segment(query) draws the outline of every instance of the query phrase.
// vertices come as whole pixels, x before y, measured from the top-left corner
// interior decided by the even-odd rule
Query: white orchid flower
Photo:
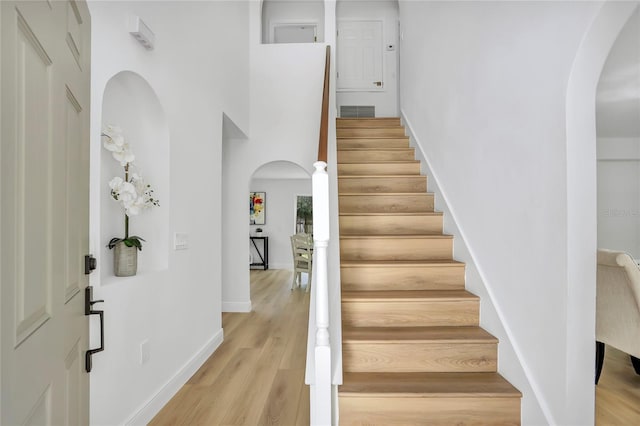
[[[126,142],[120,127],[108,125],[104,127],[102,132],[104,148],[111,153],[113,158],[119,162],[124,168],[124,179],[120,177],[115,177],[109,181],[109,185],[112,198],[122,206],[125,214],[125,239],[129,238],[137,241],[137,247],[140,248],[142,239],[138,237],[129,237],[128,218],[139,214],[151,207],[160,205],[159,201],[155,198],[153,189],[146,182],[142,175],[130,169],[135,158],[128,142]],[[112,248],[118,243],[123,240],[122,238],[113,238],[107,247]]]
[[[122,134],[122,128],[116,125],[108,125],[103,128],[103,133],[107,134],[107,135],[111,136],[115,134]]]
[[[107,136],[102,145],[109,151],[114,152],[121,152],[124,148],[125,142],[124,137],[122,134],[122,128],[115,126],[107,126],[103,128],[102,135]]]
[[[109,187],[113,190],[114,190],[118,191],[122,184],[124,182],[122,178],[118,177],[114,177],[109,183]]]
[[[128,208],[128,215],[137,215],[139,214],[148,207],[148,205],[145,200],[144,197],[139,197],[131,203]]]
[[[112,152],[112,154],[113,158],[120,162],[121,166],[125,166],[130,163],[132,163],[135,159],[135,157],[131,150],[129,149],[128,144],[125,144],[125,148],[121,151],[116,151]]]

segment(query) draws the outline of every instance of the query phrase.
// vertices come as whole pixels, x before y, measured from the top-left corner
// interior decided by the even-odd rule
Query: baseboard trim
[[[252,304],[250,300],[246,302],[222,302],[221,304],[222,312],[251,312],[252,308]]]
[[[153,418],[195,373],[223,342],[223,329],[219,329],[211,338],[164,386],[125,422],[126,425],[147,425]]]

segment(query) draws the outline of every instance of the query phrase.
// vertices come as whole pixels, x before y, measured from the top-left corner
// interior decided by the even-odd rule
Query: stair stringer
[[[410,146],[415,148],[416,160],[420,161],[422,174],[427,176],[428,192],[433,193],[435,200],[435,210],[443,213],[444,217],[443,229],[445,234],[454,235],[454,259],[465,263],[465,288],[480,297],[480,326],[499,339],[498,352],[498,372],[522,393],[521,415],[523,420],[522,424],[559,424],[553,416],[540,388],[522,356],[522,351],[513,337],[513,333],[505,320],[503,312],[495,301],[494,293],[481,267],[479,267],[472,249],[467,245],[465,233],[458,224],[456,212],[450,206],[446,194],[442,189],[437,175],[434,171],[403,109],[401,109],[400,114],[402,122],[410,139]]]

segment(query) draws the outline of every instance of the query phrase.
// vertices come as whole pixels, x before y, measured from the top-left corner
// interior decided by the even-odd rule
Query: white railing
[[[332,378],[331,351],[329,329],[329,300],[327,251],[330,236],[329,213],[329,177],[326,170],[327,164],[323,161],[319,161],[314,164],[315,169],[312,179],[314,243],[314,283],[311,303],[315,309],[310,310],[310,325],[315,321],[315,330],[310,327],[309,332],[314,332],[312,383],[310,380],[310,419],[311,425],[330,425],[332,416]]]
[[[329,110],[329,89],[330,47],[326,46],[326,53],[318,151],[318,160],[314,164],[315,170],[312,177],[313,223],[314,234],[313,283],[310,304],[307,355],[306,383],[310,385],[310,424],[316,426],[329,426],[332,422],[332,394],[333,376],[331,346],[331,338],[329,330],[330,320],[328,269],[328,258],[327,254],[330,238],[330,221],[329,176],[326,169],[327,165]]]

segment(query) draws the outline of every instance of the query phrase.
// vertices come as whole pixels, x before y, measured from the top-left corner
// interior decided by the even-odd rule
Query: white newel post
[[[316,264],[316,280],[315,284],[316,316],[315,357],[315,377],[311,392],[311,425],[326,426],[331,425],[332,411],[331,379],[332,375],[331,362],[331,351],[329,333],[329,310],[327,262],[327,249],[330,235],[329,230],[329,179],[326,169],[327,164],[321,161],[314,163],[315,171],[312,178],[314,241],[314,252]]]

